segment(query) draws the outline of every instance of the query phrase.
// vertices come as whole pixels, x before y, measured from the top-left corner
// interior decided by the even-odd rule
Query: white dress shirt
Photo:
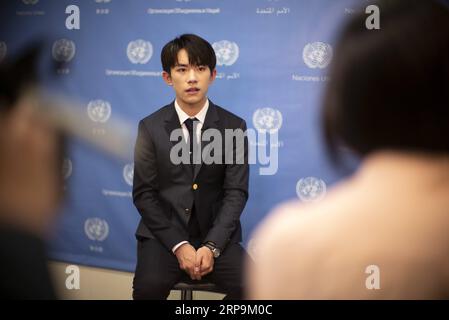
[[[184,137],[186,141],[187,142],[189,135],[188,129],[185,124],[184,122],[189,118],[196,118],[198,121],[196,128],[197,141],[200,141],[200,138],[201,130],[203,126],[208,109],[209,105],[209,101],[207,99],[206,102],[202,108],[196,115],[191,117],[186,113],[182,110],[177,101],[175,99],[175,104],[174,102],[176,112],[178,116],[183,132]]]

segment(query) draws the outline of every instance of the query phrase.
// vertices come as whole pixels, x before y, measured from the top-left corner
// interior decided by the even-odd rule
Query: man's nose
[[[194,68],[193,68],[188,71],[188,83],[196,83],[197,81],[197,76],[196,72]]]

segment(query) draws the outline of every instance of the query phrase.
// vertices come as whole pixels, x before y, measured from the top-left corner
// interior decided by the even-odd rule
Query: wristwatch
[[[221,252],[219,248],[217,248],[213,242],[207,241],[209,242],[204,243],[204,247],[205,246],[211,250],[213,254],[214,258],[218,258],[220,256]]]

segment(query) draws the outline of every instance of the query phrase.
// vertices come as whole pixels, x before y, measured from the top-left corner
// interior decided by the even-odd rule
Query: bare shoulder
[[[353,209],[357,204],[352,201],[351,188],[346,185],[343,185],[335,190],[329,193],[323,201],[317,202],[304,203],[299,201],[291,201],[281,204],[273,209],[267,216],[257,229],[255,236],[258,242],[262,244],[266,247],[275,247],[289,243],[301,244],[316,241],[322,242],[332,237],[339,230],[334,227],[339,226],[344,227],[345,222],[351,220],[346,218],[351,212],[358,211]],[[307,238],[306,242],[300,241]]]
[[[274,208],[267,216],[259,226],[254,234],[254,241],[257,245],[258,253],[262,255],[269,252],[271,255],[275,253],[281,253],[279,248],[283,248],[299,241],[299,239],[305,236],[304,231],[308,229],[307,225],[313,224],[314,218],[309,206],[303,204],[298,201],[289,201],[291,202],[284,203]]]

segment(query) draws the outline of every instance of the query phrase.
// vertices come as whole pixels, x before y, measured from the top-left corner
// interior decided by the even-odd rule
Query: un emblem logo
[[[62,168],[62,172],[64,180],[66,180],[71,176],[72,172],[72,163],[70,159],[66,158],[65,158],[63,162]]]
[[[303,59],[305,64],[310,68],[318,68],[322,69],[327,67],[331,61],[333,54],[332,47],[328,44],[321,42],[313,42],[315,43],[310,43],[305,46],[303,50]]]
[[[146,64],[150,59],[153,53],[153,48],[152,44],[148,41],[142,40],[143,39],[139,39],[134,41],[129,42],[128,46],[127,47],[127,55],[130,61],[134,64]]]
[[[7,51],[7,46],[5,42],[0,42],[0,63],[3,60],[6,55]]]
[[[68,62],[73,59],[76,50],[74,42],[70,40],[66,39],[62,39],[55,41],[52,47],[52,55],[55,60],[59,62]]]
[[[298,181],[296,187],[296,191],[299,198],[303,201],[314,201],[321,200],[324,196],[326,192],[326,185],[324,181],[318,178],[312,177],[306,177],[308,178],[303,178]]]
[[[39,0],[22,0],[23,3],[27,5],[36,5],[34,4],[38,3]]]
[[[126,164],[123,169],[123,175],[124,179],[128,185],[132,186],[133,184],[134,168],[134,164],[132,163],[128,164]]]
[[[88,115],[90,119],[94,122],[103,123],[107,122],[111,115],[111,106],[109,102],[103,100],[97,99],[99,100],[93,100],[88,103],[87,110]]]
[[[109,233],[109,228],[108,224],[105,219],[95,218],[88,218],[85,222],[84,226],[84,230],[86,235],[90,240],[99,241],[104,241],[107,237]]]
[[[217,65],[220,66],[230,66],[234,64],[237,60],[239,56],[239,48],[235,42],[231,42],[226,40],[223,40],[218,42],[214,42],[212,46],[215,52],[217,59]]]
[[[280,129],[282,125],[282,121],[283,121],[281,112],[278,110],[270,108],[261,108],[263,109],[258,109],[254,112],[253,117],[253,124],[257,131],[261,133],[269,132],[270,134],[274,133]]]

